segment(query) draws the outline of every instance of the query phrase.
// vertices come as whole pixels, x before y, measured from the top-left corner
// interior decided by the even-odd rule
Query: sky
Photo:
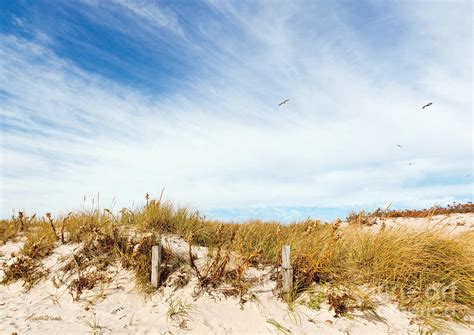
[[[14,211],[66,213],[96,204],[117,210],[142,204],[146,193],[158,198],[164,188],[164,197],[180,205],[197,209],[208,218],[241,221],[252,218],[289,222],[310,217],[328,220],[346,215],[350,210],[384,208],[425,208],[434,204],[473,201],[473,10],[471,1],[180,1],[136,0],[18,1],[0,0],[0,143],[1,185],[0,217],[9,218]],[[430,101],[434,104],[424,109],[420,108]]]

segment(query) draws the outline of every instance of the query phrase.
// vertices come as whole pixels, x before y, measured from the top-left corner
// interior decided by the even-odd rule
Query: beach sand
[[[50,270],[49,276],[27,292],[23,290],[21,281],[5,286],[0,286],[0,334],[75,334],[94,333],[133,334],[325,334],[397,334],[418,333],[419,327],[412,322],[414,314],[398,310],[396,303],[382,295],[378,296],[376,314],[357,311],[346,317],[336,317],[327,304],[322,302],[318,311],[298,302],[290,306],[274,295],[276,282],[270,278],[270,268],[249,269],[247,275],[259,278],[259,284],[251,289],[250,299],[243,304],[237,297],[227,297],[219,292],[196,294],[197,281],[195,277],[184,287],[176,289],[171,285],[161,288],[149,297],[136,291],[133,273],[118,266],[109,268],[110,282],[83,293],[78,301],[74,301],[66,285],[56,287],[52,280],[61,265],[64,256],[71,255],[79,245],[58,245],[52,254],[43,260],[44,266]],[[426,229],[435,225],[442,225],[448,234],[459,233],[474,229],[474,214],[455,214],[448,217],[435,217],[429,223],[419,219],[391,219],[386,222],[387,227],[393,229],[403,226],[419,229]],[[9,242],[0,247],[0,266],[12,262],[23,242]],[[163,243],[177,253],[186,254],[188,247],[185,241],[175,236],[164,236]],[[208,249],[201,247],[192,247],[198,263],[204,264]],[[452,322],[452,331],[458,334],[473,334],[472,329]],[[169,283],[179,274],[175,273],[168,279]],[[378,224],[367,229],[377,229]],[[4,274],[0,270],[0,279]]]

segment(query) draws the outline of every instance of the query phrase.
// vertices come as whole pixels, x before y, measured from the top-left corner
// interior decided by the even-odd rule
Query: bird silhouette
[[[412,166],[410,165],[415,165],[415,163],[411,162],[406,165]]]
[[[290,100],[288,99],[287,99],[283,101],[278,104],[278,106],[283,106],[281,105],[288,104],[286,103]]]
[[[396,145],[400,148],[402,148],[402,145],[398,144]]]
[[[424,109],[425,109],[425,108],[430,106],[434,103],[430,102],[428,103],[421,108]]]

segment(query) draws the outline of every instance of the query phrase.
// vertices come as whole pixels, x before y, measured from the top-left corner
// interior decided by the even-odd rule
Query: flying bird
[[[415,165],[415,163],[411,162],[406,165],[412,166],[410,165]]]
[[[290,100],[288,99],[287,99],[283,101],[278,104],[278,106],[283,106],[281,105],[288,104],[286,103]]]
[[[402,145],[398,144],[396,145],[400,148],[402,148]]]
[[[430,106],[434,103],[430,102],[428,103],[421,108],[424,109],[425,109],[425,108]]]

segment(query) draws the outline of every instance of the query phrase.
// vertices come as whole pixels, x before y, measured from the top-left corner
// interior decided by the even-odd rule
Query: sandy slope
[[[377,224],[371,229],[379,229],[385,221],[386,228],[393,229],[402,228],[400,227],[416,230],[422,230],[433,229],[441,231],[448,234],[456,234],[474,230],[474,214],[470,213],[463,214],[438,215],[427,218],[397,218],[377,219]]]
[[[417,332],[417,326],[409,324],[413,315],[399,311],[393,303],[381,297],[377,311],[378,318],[358,312],[352,314],[350,318],[336,318],[324,303],[318,312],[296,303],[294,311],[290,311],[287,305],[273,295],[275,282],[270,280],[267,269],[251,269],[248,275],[261,276],[261,283],[253,289],[256,298],[241,305],[238,298],[226,298],[221,294],[194,296],[196,284],[193,280],[183,288],[173,291],[173,287],[164,287],[147,299],[135,291],[133,274],[119,267],[109,270],[113,280],[105,287],[98,287],[83,294],[79,302],[74,302],[65,285],[56,288],[50,280],[60,266],[60,256],[71,254],[78,245],[59,245],[53,254],[44,260],[45,266],[51,269],[51,276],[28,292],[22,292],[21,282],[6,286],[0,286],[0,334],[49,333],[59,334],[96,332],[102,333],[199,334],[280,334],[284,333],[307,334],[404,334]],[[10,243],[0,247],[0,265],[12,261],[12,253],[18,251],[22,242]],[[163,241],[176,252],[187,253],[187,243],[176,237],[168,236]],[[178,305],[185,305],[185,313],[169,316],[170,305]],[[193,249],[200,263],[204,262],[207,250],[201,247]],[[471,330],[453,323],[453,330],[460,334],[472,334]],[[468,227],[472,228],[472,220]],[[0,270],[0,278],[4,274]]]

